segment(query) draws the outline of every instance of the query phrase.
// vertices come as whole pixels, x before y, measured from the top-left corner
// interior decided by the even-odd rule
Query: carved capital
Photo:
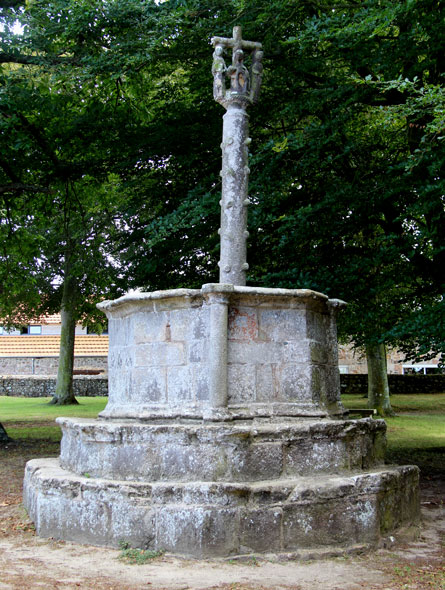
[[[258,100],[261,85],[263,69],[262,62],[263,53],[261,43],[243,40],[240,26],[233,28],[233,38],[212,37],[212,42],[214,49],[212,71],[214,80],[213,87],[214,99],[227,109],[232,104],[236,104],[244,108]],[[232,64],[227,68],[224,58],[224,51],[232,48]],[[244,63],[246,50],[251,62],[250,71]]]

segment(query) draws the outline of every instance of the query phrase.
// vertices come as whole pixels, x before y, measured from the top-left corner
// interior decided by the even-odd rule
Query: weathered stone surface
[[[336,358],[335,320],[335,308],[324,295],[307,290],[266,289],[209,283],[200,290],[178,290],[150,293],[135,293],[100,305],[118,332],[110,338],[109,371],[109,403],[101,416],[111,418],[170,418],[178,416],[211,419],[277,415],[312,416],[341,415],[344,411],[340,402]]]
[[[99,421],[71,418],[58,418],[63,434],[61,445],[61,463],[63,467],[79,475],[87,473],[95,477],[123,480],[148,481],[254,481],[304,476],[313,473],[343,473],[354,469],[371,468],[384,462],[385,421],[368,418],[359,420],[333,421],[300,420],[292,422],[248,422],[201,424],[154,423],[150,424],[120,421]]]
[[[241,484],[205,482],[185,483],[166,482],[146,483],[114,481],[76,476],[60,467],[56,459],[37,459],[29,462],[26,469],[24,493],[25,504],[35,523],[39,535],[98,545],[117,545],[122,540],[130,542],[133,546],[167,550],[194,557],[227,556],[254,552],[279,554],[326,547],[333,553],[340,553],[359,544],[363,547],[374,547],[390,525],[412,524],[419,520],[418,471],[415,467],[384,467],[365,474],[355,473],[342,477],[331,475],[255,483],[247,482]]]

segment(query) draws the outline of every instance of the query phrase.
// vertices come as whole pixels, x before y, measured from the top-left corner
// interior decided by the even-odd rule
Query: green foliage
[[[89,313],[98,297],[116,294],[122,286],[153,288],[195,287],[217,279],[221,108],[212,99],[210,37],[230,34],[233,24],[243,25],[243,37],[263,41],[265,74],[261,101],[251,112],[252,142],[249,225],[249,283],[270,286],[313,288],[350,303],[340,322],[341,335],[359,345],[382,342],[403,346],[414,355],[443,350],[444,246],[444,123],[443,58],[445,46],[443,3],[433,0],[411,2],[386,0],[299,2],[215,0],[212,5],[198,0],[156,2],[146,1],[55,0],[2,9],[5,30],[0,49],[0,207],[5,220],[0,226],[0,251],[5,291],[35,310],[42,292],[46,308],[59,306],[66,261],[79,289],[78,313]],[[23,36],[14,35],[11,24],[18,18],[24,26]]]
[[[119,555],[119,559],[127,563],[141,565],[153,560],[163,555],[165,551],[159,550],[156,551],[152,550],[148,550],[136,549],[131,547],[128,542],[122,540],[119,544],[121,551]]]

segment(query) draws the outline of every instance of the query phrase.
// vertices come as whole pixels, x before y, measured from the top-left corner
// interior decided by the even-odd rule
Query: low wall
[[[445,393],[445,375],[399,375],[389,374],[388,378],[390,393],[395,394],[408,394]],[[340,374],[341,392],[351,394],[367,394],[368,378],[367,374]]]
[[[0,376],[0,395],[10,396],[39,397],[52,396],[55,390],[56,376],[38,376],[34,375]],[[445,375],[388,375],[390,393],[399,394],[445,393]],[[74,375],[73,382],[74,391],[76,396],[108,396],[108,377],[101,375]],[[367,394],[367,375],[347,374],[341,374],[340,379],[342,393],[353,394]]]
[[[42,397],[51,396],[55,393],[56,379],[54,376],[17,375],[19,376],[0,376],[0,395],[9,396],[32,397]],[[88,397],[108,395],[108,376],[84,375],[73,376],[73,388],[75,396],[83,396]]]

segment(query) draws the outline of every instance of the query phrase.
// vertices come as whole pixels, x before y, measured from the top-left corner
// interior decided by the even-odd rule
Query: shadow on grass
[[[418,466],[421,471],[421,477],[427,476],[442,477],[445,479],[445,447],[439,447],[419,448],[413,447],[411,448],[404,448],[388,449],[386,455],[386,462],[389,463],[402,465],[413,464]]]

